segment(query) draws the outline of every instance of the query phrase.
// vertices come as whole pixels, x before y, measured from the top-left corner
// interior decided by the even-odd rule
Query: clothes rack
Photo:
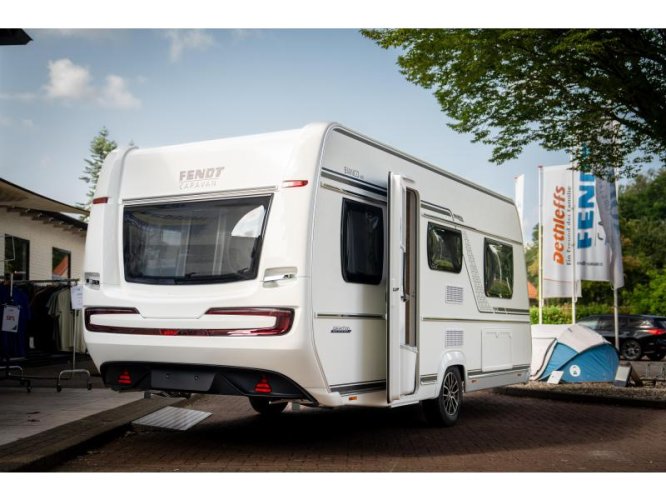
[[[23,386],[26,388],[27,392],[31,392],[31,381],[23,375],[23,368],[19,365],[12,365],[9,353],[4,353],[3,357],[5,362],[4,370],[4,374],[0,376],[0,380],[16,380]],[[5,306],[14,306],[13,295],[13,288],[14,284],[13,273],[8,274],[10,284],[9,287],[9,299],[7,304],[0,304],[2,307],[2,318],[4,318]],[[8,335],[12,332],[6,332],[3,330],[0,331],[0,335]],[[13,375],[12,371],[18,371],[20,375]],[[8,341],[6,345],[10,345]]]
[[[75,325],[73,334],[72,345],[72,365],[71,369],[61,370],[56,381],[56,388],[57,392],[61,392],[63,387],[61,383],[64,380],[71,380],[75,374],[81,374],[86,376],[86,386],[88,390],[92,390],[92,385],[90,381],[91,375],[88,369],[77,369],[76,366],[77,329]],[[67,285],[71,292],[71,287],[78,284],[80,280],[76,278],[71,279],[34,280],[18,280],[14,281],[13,285],[22,285],[26,284],[35,285]],[[70,309],[70,312],[73,316],[75,324],[80,321],[79,310]]]
[[[62,370],[58,377],[56,388],[59,393],[62,389],[61,381],[64,374],[69,374],[68,380],[71,380],[75,374],[79,374],[86,375],[86,388],[89,390],[93,389],[90,380],[91,375],[88,369],[76,369],[76,355],[77,333],[76,327],[74,330],[74,336],[72,344],[72,368],[67,370]],[[77,308],[72,310],[75,322],[80,321],[79,313],[80,309]]]

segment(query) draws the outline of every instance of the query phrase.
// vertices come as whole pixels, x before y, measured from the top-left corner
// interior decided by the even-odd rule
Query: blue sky
[[[25,29],[34,40],[25,46],[0,48],[0,177],[68,204],[84,202],[87,185],[80,180],[91,139],[105,126],[120,146],[132,141],[141,148],[300,127],[315,121],[335,121],[513,198],[515,175],[526,173],[526,217],[529,228],[537,221],[537,165],[563,164],[568,159],[564,153],[551,153],[529,146],[519,159],[498,167],[488,162],[490,148],[470,142],[470,137],[453,132],[447,126],[448,120],[430,92],[407,82],[397,69],[395,51],[384,51],[354,29],[266,29],[184,30],[149,29],[63,30]]]
[[[541,10],[535,19],[534,3],[522,0],[489,1],[469,0],[462,6],[447,5],[445,10],[433,11],[429,0],[411,0],[408,10],[404,3],[384,0],[380,11],[374,2],[339,0],[335,9],[313,9],[306,0],[249,0],[222,12],[220,3],[192,0],[176,9],[169,0],[162,1],[158,15],[148,6],[127,0],[115,0],[113,8],[100,12],[96,2],[25,0],[0,22],[0,27],[23,27],[34,40],[26,46],[0,46],[0,177],[70,205],[85,201],[87,185],[80,180],[91,139],[105,126],[119,146],[133,142],[141,148],[302,127],[313,121],[336,121],[380,141],[513,198],[515,177],[525,173],[525,234],[528,238],[538,219],[537,166],[564,164],[568,158],[564,152],[547,152],[537,145],[528,146],[518,159],[499,166],[489,163],[490,147],[471,143],[471,137],[453,132],[432,93],[406,81],[397,68],[397,51],[385,51],[359,33],[356,26],[540,26],[644,26],[651,9],[627,9],[620,0],[607,0],[602,11],[573,0],[561,0],[559,10]],[[189,26],[176,29],[127,29],[129,26]],[[212,25],[231,27],[224,29],[200,29]],[[634,0],[642,5],[649,0]]]

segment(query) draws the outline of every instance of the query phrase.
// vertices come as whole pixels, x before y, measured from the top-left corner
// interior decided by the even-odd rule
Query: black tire
[[[456,424],[459,418],[463,397],[463,386],[460,373],[458,369],[454,367],[446,370],[438,397],[434,399],[424,400],[422,406],[426,419],[430,424],[439,426],[450,427]]]
[[[654,352],[656,353],[651,353],[646,356],[652,361],[660,361],[666,356],[666,352]]]
[[[624,358],[629,361],[635,361],[640,360],[643,355],[642,347],[639,342],[634,339],[627,339],[622,343],[621,348],[621,353]]]
[[[255,411],[262,415],[269,416],[277,415],[281,413],[287,406],[287,402],[273,403],[270,399],[266,398],[254,397],[249,397],[250,404]]]

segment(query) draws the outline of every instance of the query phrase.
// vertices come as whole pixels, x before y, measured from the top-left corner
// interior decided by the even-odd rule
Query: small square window
[[[71,278],[71,252],[54,247],[52,250],[52,279],[67,279]]]
[[[463,255],[462,246],[462,237],[459,231],[428,223],[427,238],[427,248],[428,262],[430,269],[449,272],[457,273],[461,272]]]

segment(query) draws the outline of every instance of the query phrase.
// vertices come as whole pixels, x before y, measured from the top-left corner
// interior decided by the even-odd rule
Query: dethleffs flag
[[[573,173],[569,165],[542,168],[542,204],[540,218],[542,222],[542,275],[543,287],[542,294],[543,298],[554,297],[571,297],[574,277],[572,267],[573,257],[572,232],[573,218],[572,202],[573,196]]]
[[[609,242],[602,224],[597,199],[597,179],[591,174],[574,170],[569,165],[542,168],[542,204],[540,217],[542,222],[543,248],[542,256],[543,297],[573,297],[572,287],[575,282],[576,295],[580,296],[580,280],[603,281],[612,281],[610,268],[611,254]],[[574,258],[577,265],[573,269]]]

